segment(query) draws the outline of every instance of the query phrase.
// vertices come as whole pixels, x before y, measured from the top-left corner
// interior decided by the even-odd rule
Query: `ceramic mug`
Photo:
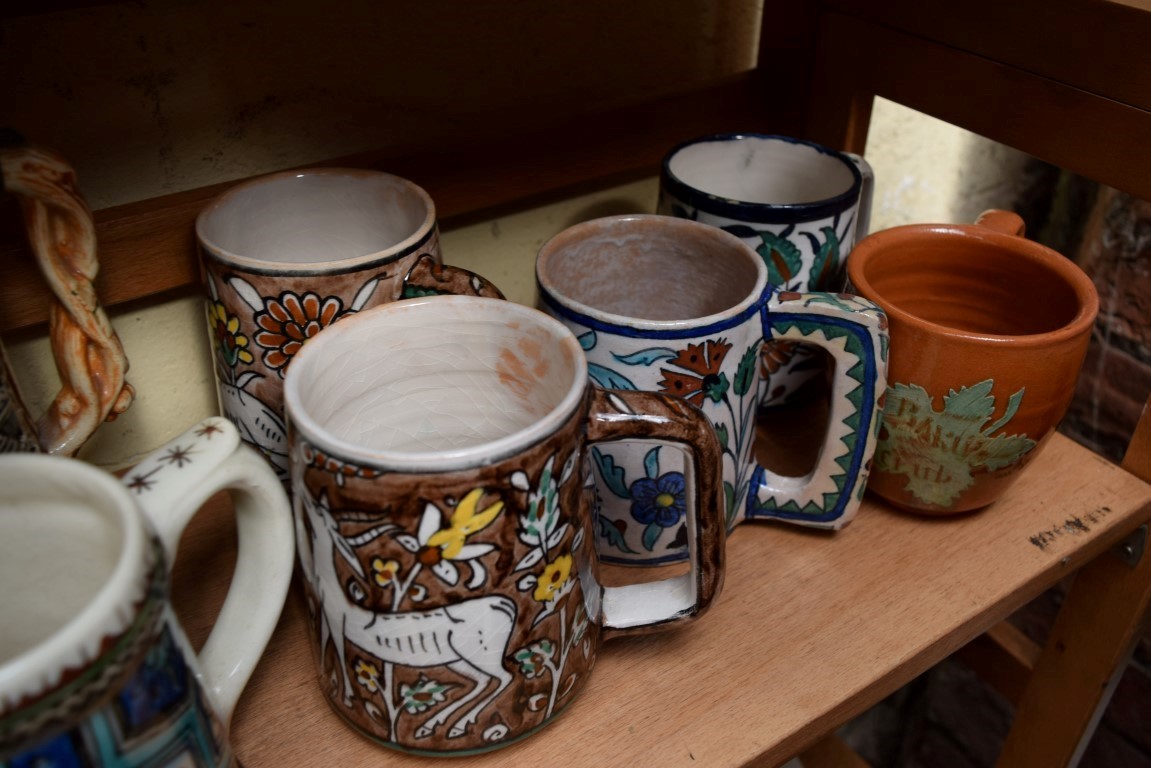
[[[848,267],[852,288],[882,306],[889,317],[892,351],[882,426],[869,487],[899,507],[929,514],[951,514],[980,508],[996,501],[1034,457],[1063,416],[1072,397],[1098,309],[1098,297],[1090,278],[1067,257],[1023,237],[1023,221],[1012,212],[990,211],[972,225],[909,225],[878,232],[859,243]]]
[[[775,293],[762,260],[743,241],[717,228],[680,218],[648,215],[608,217],[571,226],[547,242],[537,255],[536,274],[541,307],[567,325],[581,342],[592,380],[602,388],[661,392],[681,398],[700,409],[717,431],[724,453],[725,520],[729,530],[744,519],[775,519],[834,530],[847,524],[859,508],[874,446],[886,365],[886,336],[884,315],[872,303],[843,293]],[[620,442],[593,447],[599,499],[598,548],[603,560],[625,564],[656,564],[684,560],[682,461],[673,453],[635,443]],[[825,348],[835,362],[829,421],[815,469],[805,478],[783,477],[758,464],[753,457],[758,409],[765,395],[759,361],[765,341],[799,341]]]
[[[122,345],[98,299],[93,282],[99,269],[94,221],[71,166],[55,152],[19,143],[0,147],[0,190],[18,197],[23,212],[30,249],[52,293],[49,311],[51,345],[61,387],[46,411],[36,420],[29,414],[4,353],[0,346],[0,452],[37,450],[58,455],[73,456],[104,421],[111,421],[128,409],[135,393],[125,379],[129,364]],[[0,144],[10,137],[0,131]]]
[[[119,480],[81,461],[37,454],[12,454],[0,457],[0,537],[5,552],[0,561],[0,617],[0,765],[105,766],[119,768],[163,765],[234,766],[227,730],[232,711],[278,620],[293,569],[293,530],[286,495],[264,460],[241,443],[234,427],[222,418],[207,419],[147,458]],[[194,654],[167,600],[169,573],[182,530],[202,503],[222,488],[235,491],[239,545],[237,564],[224,606],[200,655]]]
[[[859,155],[833,150],[815,143],[784,136],[749,133],[728,133],[697,138],[678,145],[665,155],[661,169],[658,213],[687,218],[720,227],[745,241],[764,259],[770,283],[781,291],[841,291],[845,277],[843,266],[856,242],[868,234],[874,176],[870,165]],[[764,347],[765,405],[782,404],[825,367],[817,347],[789,342],[769,342]]]
[[[287,375],[285,394],[291,444],[293,492],[301,562],[314,623],[311,633],[323,687],[332,707],[356,729],[390,748],[429,754],[466,753],[510,744],[548,723],[576,698],[588,679],[603,638],[679,626],[698,617],[719,594],[723,575],[724,531],[719,491],[720,449],[709,423],[682,401],[649,393],[593,391],[578,342],[560,323],[530,307],[490,299],[451,296],[401,302],[375,308],[326,330],[303,349]],[[602,587],[593,542],[588,443],[625,438],[656,441],[690,455],[687,486],[697,512],[688,519],[691,571],[657,583]]]
[[[285,481],[288,475],[287,441],[282,404],[283,376],[297,350],[320,330],[351,314],[388,301],[440,293],[463,293],[503,298],[496,286],[467,270],[442,265],[434,202],[424,190],[408,180],[376,171],[330,168],[277,173],[237,185],[218,197],[198,215],[196,227],[207,294],[209,331],[213,340],[217,386],[222,413],[236,424],[245,440],[261,451]]]

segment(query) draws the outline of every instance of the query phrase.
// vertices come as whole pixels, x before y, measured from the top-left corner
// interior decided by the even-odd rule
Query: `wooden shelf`
[[[729,539],[727,580],[722,597],[706,616],[681,630],[606,643],[585,692],[553,724],[518,744],[484,755],[458,758],[457,765],[546,765],[561,754],[565,765],[747,766],[779,764],[817,741],[825,733],[867,709],[1117,542],[1151,515],[1151,486],[1057,434],[1005,498],[980,512],[957,518],[925,518],[898,513],[869,497],[856,520],[838,534],[819,533],[774,525],[744,525]],[[271,644],[241,700],[233,725],[238,756],[246,766],[427,765],[426,759],[407,756],[367,741],[348,728],[322,697],[306,632],[306,614],[297,584]],[[224,587],[207,574],[228,569],[226,504],[218,504],[187,534],[177,566],[176,589],[189,632],[201,640]],[[614,568],[607,581],[633,574]]]

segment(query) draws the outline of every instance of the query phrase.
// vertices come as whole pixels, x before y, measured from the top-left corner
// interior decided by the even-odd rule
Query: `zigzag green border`
[[[845,349],[856,357],[857,361],[847,372],[847,376],[857,382],[857,386],[844,396],[854,407],[853,412],[841,422],[850,428],[852,432],[839,439],[848,449],[834,461],[842,469],[841,473],[832,477],[837,491],[825,493],[822,508],[810,501],[802,508],[794,501],[770,508],[762,505],[753,496],[749,495],[749,505],[754,505],[754,511],[749,510],[749,517],[774,517],[781,513],[814,517],[827,514],[828,508],[842,495],[851,462],[856,450],[860,435],[860,424],[865,377],[864,355],[864,341],[847,329],[823,324],[811,320],[789,319],[774,326],[782,334],[795,327],[806,339],[818,332],[829,338],[847,338]],[[861,499],[866,485],[861,481],[858,485],[857,496]],[[881,420],[875,419],[875,429],[879,429]]]

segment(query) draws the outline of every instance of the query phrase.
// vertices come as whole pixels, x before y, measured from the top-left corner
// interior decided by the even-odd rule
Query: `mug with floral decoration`
[[[604,638],[680,626],[698,617],[718,596],[724,571],[720,448],[709,422],[685,401],[653,393],[601,391],[590,386],[581,346],[564,326],[540,311],[502,300],[440,295],[375,307],[325,330],[302,350],[286,376],[285,389],[299,558],[313,624],[310,632],[322,687],[332,707],[352,726],[381,744],[409,752],[436,754],[467,753],[507,745],[542,728],[570,704],[585,686]],[[691,570],[659,582],[605,588],[600,581],[592,528],[593,488],[587,446],[617,439],[642,440],[687,454],[686,486],[696,511],[686,522]]]
[[[761,256],[767,268],[770,283],[781,291],[841,291],[845,280],[844,266],[854,244],[868,234],[874,174],[870,166],[860,155],[832,150],[816,143],[784,136],[749,133],[730,133],[700,137],[678,145],[668,152],[662,163],[658,213],[692,219],[721,228],[743,240]],[[807,382],[823,371],[825,358],[815,346],[788,341],[770,341],[764,345],[765,406],[783,404]]]
[[[265,460],[243,443],[228,420],[216,417],[201,422],[130,469],[121,481],[81,460],[35,454],[0,455],[0,584],[0,766],[87,766],[93,768],[144,768],[150,766],[236,766],[228,736],[231,714],[276,625],[293,572],[293,529],[286,493]],[[205,500],[224,488],[234,492],[238,542],[236,564],[224,604],[199,655],[193,650],[169,602],[169,575],[182,531]]]
[[[213,341],[217,386],[222,413],[236,424],[244,439],[263,453],[284,481],[288,474],[287,439],[283,419],[283,377],[296,352],[316,333],[349,315],[378,304],[418,296],[445,293],[463,293],[503,298],[496,286],[466,270],[442,265],[434,203],[428,194],[414,183],[386,173],[355,169],[325,168],[277,173],[238,185],[221,194],[199,214],[196,225],[207,298],[209,330]]]
[[[875,443],[886,370],[886,323],[882,312],[872,302],[842,293],[775,293],[762,259],[741,240],[718,228],[684,219],[655,215],[598,218],[570,227],[544,244],[537,257],[536,271],[541,307],[562,321],[579,338],[593,382],[604,389],[654,391],[678,397],[699,408],[714,428],[722,445],[726,524],[729,530],[743,520],[770,519],[835,530],[847,524],[859,508]],[[687,555],[683,518],[691,503],[685,496],[681,459],[675,453],[633,442],[621,441],[592,447],[599,503],[596,524],[597,546],[602,560],[619,564],[655,565],[683,560]],[[783,476],[754,461],[758,412],[765,391],[758,362],[766,341],[811,343],[827,351],[835,363],[828,422],[815,468],[805,478]]]

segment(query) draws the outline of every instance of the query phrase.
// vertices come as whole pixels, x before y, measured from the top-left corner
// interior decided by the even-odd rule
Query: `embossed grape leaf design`
[[[1036,442],[1024,434],[992,434],[1005,428],[1017,412],[1024,394],[1023,388],[1009,397],[1003,416],[989,425],[995,408],[995,398],[991,393],[995,380],[987,379],[974,385],[950,391],[943,399],[943,411],[936,411],[929,393],[920,386],[896,383],[888,387],[882,432],[877,452],[877,467],[882,470],[903,474],[908,478],[906,490],[923,502],[943,507],[949,506],[965,490],[974,485],[974,473],[999,469],[1013,465],[1036,446]]]

